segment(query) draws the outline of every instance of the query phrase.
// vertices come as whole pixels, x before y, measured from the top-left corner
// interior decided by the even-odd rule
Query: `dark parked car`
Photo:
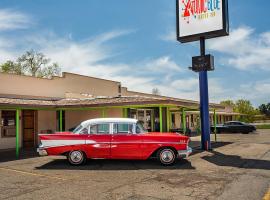
[[[252,125],[243,122],[237,121],[229,121],[223,124],[220,124],[216,125],[217,133],[225,132],[230,133],[242,133],[247,134],[256,130],[256,127]],[[214,126],[211,126],[211,131],[214,132]]]

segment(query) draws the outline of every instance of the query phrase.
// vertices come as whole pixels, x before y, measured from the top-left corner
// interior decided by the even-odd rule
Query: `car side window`
[[[145,133],[147,132],[144,128],[142,124],[141,123],[137,123],[136,126],[136,134]]]
[[[88,134],[89,132],[89,126],[85,126],[87,127],[81,128],[81,131],[80,129],[79,134]]]
[[[92,124],[90,127],[90,134],[108,134],[110,133],[109,129],[110,131],[110,124],[108,123],[102,123],[98,124]]]
[[[116,134],[133,134],[133,124],[125,123],[116,123],[114,124],[113,125],[113,133]]]

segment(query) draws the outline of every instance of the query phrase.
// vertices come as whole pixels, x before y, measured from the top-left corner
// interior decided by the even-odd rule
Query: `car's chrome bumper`
[[[188,147],[187,150],[179,150],[178,152],[178,156],[182,158],[187,158],[192,152],[192,148],[190,147]]]
[[[38,149],[37,147],[37,152],[38,152],[40,156],[47,156],[48,154],[46,150],[44,148],[40,147]]]

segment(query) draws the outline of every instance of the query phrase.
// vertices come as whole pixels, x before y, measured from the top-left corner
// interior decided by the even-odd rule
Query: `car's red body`
[[[88,158],[121,159],[146,159],[150,157],[155,151],[162,147],[170,147],[178,151],[182,151],[187,150],[189,138],[176,133],[149,133],[126,135],[80,135],[68,132],[62,132],[64,133],[59,133],[44,135],[40,135],[40,139],[48,155],[62,155],[68,152],[75,150],[79,150],[84,151]]]
[[[119,133],[115,134],[97,134],[93,133],[89,134],[78,134],[70,132],[59,133],[39,135],[41,144],[38,150],[41,155],[66,155],[72,151],[78,150],[85,153],[86,157],[90,159],[133,159],[144,160],[150,157],[161,148],[166,147],[173,149],[179,156],[186,157],[191,153],[191,149],[188,147],[189,139],[188,137],[177,133],[160,133],[152,132],[148,133],[132,134]]]

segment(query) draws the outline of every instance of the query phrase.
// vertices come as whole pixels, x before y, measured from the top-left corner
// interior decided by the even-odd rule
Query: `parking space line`
[[[263,199],[264,200],[270,200],[270,187],[264,196]]]
[[[51,176],[36,173],[28,172],[14,169],[4,168],[0,167],[0,170],[14,172],[26,175],[28,175],[42,177],[50,179],[55,179],[59,180],[66,181],[67,179],[62,178],[54,176],[49,175]]]

